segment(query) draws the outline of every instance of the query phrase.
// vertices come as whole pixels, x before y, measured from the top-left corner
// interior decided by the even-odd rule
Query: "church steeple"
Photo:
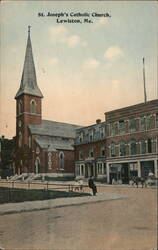
[[[23,94],[26,94],[36,96],[42,98],[43,96],[37,84],[36,74],[34,62],[33,58],[32,45],[31,46],[30,30],[31,26],[28,26],[28,34],[27,45],[26,49],[24,65],[23,70],[20,86],[20,87],[15,97],[15,99],[16,99]]]

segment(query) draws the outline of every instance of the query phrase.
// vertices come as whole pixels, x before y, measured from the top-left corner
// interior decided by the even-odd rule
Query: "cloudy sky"
[[[111,110],[143,102],[144,101],[143,92],[142,58],[145,56],[147,93],[148,101],[157,98],[157,31],[158,27],[157,23],[157,6],[156,1],[131,1],[127,2],[123,1],[94,1],[90,2],[70,1],[27,1],[4,1],[1,5],[1,63],[0,104],[0,117],[1,121],[0,130],[0,135],[4,134],[7,138],[15,135],[15,102],[14,98],[19,86],[22,73],[27,37],[27,26],[31,24],[31,37],[38,84],[44,96],[42,103],[42,113],[43,119],[65,122],[82,125],[90,125],[95,123],[95,120],[99,118],[104,120],[104,113]],[[89,13],[92,23],[84,23],[84,18],[80,18],[82,23],[56,23],[56,17],[47,17],[47,12],[56,13]],[[109,13],[112,17],[91,17],[92,13],[102,14]],[[65,15],[58,20],[68,19],[73,19]],[[37,13],[43,13],[45,17],[39,17]]]

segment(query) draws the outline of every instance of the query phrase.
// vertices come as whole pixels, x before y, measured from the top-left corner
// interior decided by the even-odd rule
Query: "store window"
[[[103,174],[103,163],[97,163],[98,169],[98,173],[99,175]]]

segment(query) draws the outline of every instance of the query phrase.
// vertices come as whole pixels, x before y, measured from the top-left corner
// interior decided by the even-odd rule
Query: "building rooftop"
[[[158,99],[155,99],[153,100],[141,103],[134,105],[133,105],[118,109],[107,112],[105,112],[105,118],[106,122],[108,122],[114,120],[122,119],[138,115],[143,115],[145,113],[149,113],[154,110],[154,111],[158,112]]]
[[[75,138],[75,133],[76,129],[81,128],[81,126],[77,125],[76,125],[65,123],[58,122],[54,121],[42,120],[42,123],[39,125],[29,125],[29,127],[31,134],[42,135],[58,137],[71,138]]]
[[[37,136],[36,138],[35,136],[35,140],[39,146],[43,149],[47,150],[48,151],[67,150],[72,150],[70,151],[74,150],[73,144],[73,142],[74,144],[73,139],[71,139],[63,140],[62,138],[44,137]]]

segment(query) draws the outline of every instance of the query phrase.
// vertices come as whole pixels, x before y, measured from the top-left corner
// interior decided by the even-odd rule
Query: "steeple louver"
[[[35,96],[40,97],[42,98],[43,96],[40,90],[37,85],[36,74],[34,62],[33,57],[31,41],[30,34],[30,26],[28,26],[28,36],[26,49],[24,65],[23,70],[20,87],[15,97],[16,98],[23,94],[27,94]]]

